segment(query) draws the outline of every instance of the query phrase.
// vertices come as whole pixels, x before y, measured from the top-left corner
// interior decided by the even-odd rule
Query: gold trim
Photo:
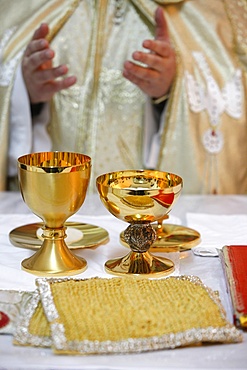
[[[66,4],[66,0],[54,0],[50,1],[44,6],[32,17],[23,26],[19,28],[10,42],[6,48],[4,52],[4,59],[10,59],[20,50],[24,47],[30,38],[36,27],[37,27],[43,22],[48,22],[50,27],[50,32],[47,38],[49,42],[56,34],[60,28],[67,20],[71,15],[79,4],[79,0],[74,0],[70,1],[65,12],[63,10],[59,20],[53,28],[52,25],[52,21],[60,11],[60,8],[64,8],[61,5],[62,2]]]

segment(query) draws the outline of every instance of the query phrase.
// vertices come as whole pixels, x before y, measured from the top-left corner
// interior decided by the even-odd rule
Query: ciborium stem
[[[156,238],[156,233],[150,223],[132,223],[132,224],[128,226],[126,230],[124,232],[124,236],[125,240],[129,245],[132,251],[142,253],[148,251],[151,246],[155,240]]]
[[[170,260],[165,258],[152,256],[148,251],[155,240],[157,236],[156,232],[149,222],[143,223],[131,223],[124,232],[124,236],[126,243],[130,245],[131,252],[124,257],[119,259],[110,260],[106,262],[105,267],[108,272],[116,274],[132,274],[148,276],[149,275],[162,275],[169,274],[174,271],[174,263]]]

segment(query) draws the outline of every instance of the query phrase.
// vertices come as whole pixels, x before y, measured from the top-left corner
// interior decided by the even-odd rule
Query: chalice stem
[[[44,225],[42,236],[44,240],[41,247],[34,255],[27,259],[22,262],[22,267],[30,272],[32,272],[41,276],[44,275],[56,276],[63,275],[72,275],[84,271],[87,265],[86,261],[82,258],[76,256],[70,251],[65,242],[66,232],[65,234],[66,227],[56,228],[49,228]]]

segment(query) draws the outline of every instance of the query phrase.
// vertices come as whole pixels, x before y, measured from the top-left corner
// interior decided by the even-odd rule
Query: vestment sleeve
[[[157,164],[160,148],[160,143],[162,132],[164,128],[165,120],[165,115],[167,104],[164,105],[162,110],[157,110],[155,106],[152,103],[150,98],[148,98],[146,103],[145,112],[144,122],[143,139],[143,160],[145,167],[151,169],[155,169]]]
[[[45,104],[40,114],[32,118],[31,115],[30,103],[27,90],[24,83],[20,66],[17,69],[11,98],[10,111],[10,129],[8,159],[9,159],[8,176],[12,177],[17,174],[17,167],[16,162],[19,156],[29,153],[39,151],[46,151],[50,150],[51,146],[50,138],[47,132],[47,126],[49,119],[49,111],[48,104]]]

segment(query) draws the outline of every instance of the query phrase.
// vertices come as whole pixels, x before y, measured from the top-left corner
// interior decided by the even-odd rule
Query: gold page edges
[[[242,341],[242,333],[226,320],[225,313],[217,295],[203,284],[197,277],[183,276],[157,280],[151,280],[135,278],[114,278],[106,279],[100,278],[82,279],[37,279],[38,290],[35,294],[29,307],[25,310],[14,337],[14,345],[52,346],[55,353],[67,354],[128,353],[180,347],[200,343],[233,343]]]

